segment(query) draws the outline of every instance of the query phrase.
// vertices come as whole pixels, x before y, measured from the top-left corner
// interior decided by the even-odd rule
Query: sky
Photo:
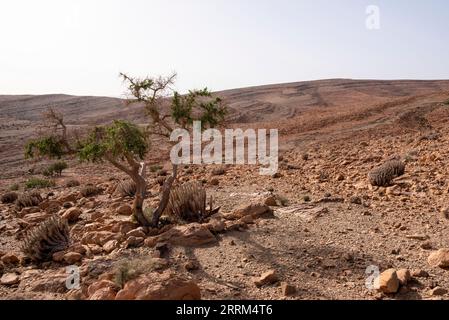
[[[449,0],[412,1],[406,0],[289,0],[28,0],[0,0],[0,94],[39,94],[62,93],[80,95],[121,96],[126,88],[118,76],[121,71],[138,77],[164,75],[174,71],[178,73],[176,89],[182,92],[190,89],[207,87],[214,91],[258,85],[335,78],[374,79],[449,79]],[[371,11],[368,6],[376,6],[379,11]]]

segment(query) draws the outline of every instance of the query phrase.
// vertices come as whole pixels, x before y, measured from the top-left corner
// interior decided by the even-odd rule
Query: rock
[[[115,283],[109,280],[101,280],[99,281],[94,283],[89,286],[87,291],[89,298],[87,299],[92,300],[114,300],[117,293]]]
[[[52,275],[45,274],[42,278],[38,279],[34,279],[34,276],[30,287],[30,291],[35,292],[41,292],[60,293],[62,294],[67,292],[66,282],[67,278],[67,274],[63,273],[59,273],[57,274],[50,274]],[[32,270],[37,271],[37,275],[43,272],[41,270]],[[26,275],[21,275],[24,276]]]
[[[273,212],[271,208],[265,204],[259,203],[254,203],[249,205],[245,205],[235,210],[229,215],[227,215],[227,218],[235,219],[239,219],[245,216],[251,216],[255,219],[259,218],[265,215],[273,216]]]
[[[267,206],[277,206],[277,204],[276,197],[274,196],[268,196],[268,197],[264,199],[263,203]]]
[[[96,301],[103,300],[115,300],[117,292],[112,288],[108,287],[97,290],[92,296],[91,296],[87,299],[90,300],[98,300]]]
[[[272,284],[278,282],[279,280],[278,276],[275,270],[270,270],[263,274],[262,274],[260,278],[254,281],[255,285],[258,287],[263,287],[261,286]]]
[[[428,258],[428,262],[430,266],[435,267],[445,268],[449,268],[449,249],[445,248],[439,250],[432,253]]]
[[[54,200],[49,200],[42,202],[39,206],[42,211],[44,211],[48,214],[54,214],[58,212],[61,208],[62,204],[60,201]]]
[[[3,255],[1,259],[2,262],[6,265],[14,265],[19,264],[20,260],[15,254],[11,253],[6,253],[8,254]]]
[[[119,206],[116,210],[116,212],[118,215],[131,216],[133,212],[132,211],[132,207],[130,205],[126,204]]]
[[[70,264],[74,264],[82,260],[82,256],[80,253],[74,252],[69,252],[65,254],[63,258],[66,263]]]
[[[76,222],[79,218],[82,213],[82,210],[76,207],[74,207],[65,211],[65,213],[61,216],[64,218],[70,223]]]
[[[58,199],[59,202],[62,203],[70,202],[75,203],[77,200],[79,195],[77,194],[79,193],[70,193],[72,194],[68,194],[60,196]]]
[[[428,241],[423,242],[420,246],[423,250],[431,250],[433,249],[433,245],[432,242]]]
[[[128,238],[125,242],[125,248],[129,248],[138,247],[142,246],[144,244],[145,238],[141,237],[137,237],[131,236],[132,237],[128,237]]]
[[[139,228],[132,230],[127,233],[126,234],[127,237],[131,237],[132,236],[136,237],[145,238],[146,236],[146,235],[142,228]]]
[[[18,275],[14,273],[6,273],[8,274],[4,274],[0,279],[0,284],[7,286],[18,284],[20,281],[20,279]]]
[[[68,209],[73,207],[75,205],[71,202],[64,202],[62,206],[64,207],[62,208]]]
[[[135,279],[127,282],[122,290],[119,291],[115,299],[118,300],[201,300],[201,294],[200,289],[194,281],[185,279],[177,276],[168,271],[166,271],[160,274],[155,272],[144,275],[142,275]]]
[[[199,269],[199,264],[195,261],[191,261],[193,260],[186,262],[184,266],[185,270],[190,271],[194,271]]]
[[[52,260],[56,262],[62,262],[64,260],[64,256],[66,252],[64,251],[60,251],[55,253],[52,255]]]
[[[215,233],[220,233],[224,231],[226,226],[224,221],[222,219],[218,218],[213,218],[206,224],[203,225],[212,232]]]
[[[389,294],[390,293],[397,293],[399,289],[400,283],[395,269],[389,269],[385,271],[380,275],[379,283],[380,287],[379,286],[379,291]]]
[[[426,270],[416,269],[411,272],[412,277],[417,278],[428,278],[429,276],[428,272],[424,271]]]
[[[442,296],[447,294],[448,292],[449,291],[445,289],[440,287],[437,287],[429,291],[430,295],[435,296]]]
[[[110,253],[117,248],[118,248],[119,244],[117,240],[111,240],[109,241],[103,245],[103,250],[107,253],[109,254]]]
[[[362,205],[362,199],[360,197],[356,196],[352,196],[350,199],[350,203],[360,205]]]
[[[119,235],[115,233],[107,231],[91,231],[93,232],[89,232],[84,235],[81,241],[84,244],[95,244],[99,246],[102,246],[107,242],[114,239],[118,240]]]
[[[443,208],[441,211],[441,217],[446,220],[449,220],[449,207],[447,208]]]
[[[217,241],[216,237],[211,233],[209,229],[202,225],[197,223],[192,223],[192,224],[176,226],[172,228],[166,232],[158,236],[152,238],[156,238],[156,242],[165,242],[174,245],[182,246],[187,247],[195,247],[210,244],[218,242]]]
[[[410,271],[407,269],[401,269],[397,271],[397,276],[401,286],[406,286],[411,279],[412,276],[411,275]]]
[[[212,178],[209,182],[210,185],[213,186],[218,186],[219,184],[219,180],[216,178]]]
[[[28,223],[38,223],[43,221],[52,216],[44,212],[35,212],[37,213],[33,213],[27,214],[24,218],[24,220]]]
[[[296,287],[284,282],[284,283],[281,284],[281,290],[282,294],[286,297],[294,295],[296,292]]]

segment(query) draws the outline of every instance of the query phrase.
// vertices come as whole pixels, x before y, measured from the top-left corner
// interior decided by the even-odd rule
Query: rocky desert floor
[[[74,159],[69,160],[70,168],[57,178],[55,187],[38,190],[44,200],[37,206],[16,210],[15,204],[0,204],[0,299],[183,299],[350,299],[363,300],[386,299],[448,299],[449,279],[449,213],[449,82],[362,83],[339,81],[227,92],[233,111],[232,126],[279,128],[281,146],[278,174],[271,176],[259,176],[258,166],[182,166],[177,182],[202,181],[209,195],[222,210],[202,223],[169,224],[158,230],[138,227],[130,218],[132,198],[118,196],[115,190],[118,182],[126,177],[106,164],[94,165],[80,164]],[[0,190],[3,195],[14,183],[19,185],[18,193],[25,192],[23,182],[33,175],[27,170],[36,164],[24,160],[20,150],[23,143],[16,140],[11,126],[24,141],[32,132],[34,118],[25,119],[8,111],[1,125],[2,156]],[[20,249],[25,235],[53,214],[61,215],[70,222],[71,247],[53,255],[53,261],[35,265],[25,259]],[[372,187],[366,178],[370,171],[392,157],[400,157],[406,165],[405,174],[386,187]],[[147,206],[156,206],[160,195],[160,177],[171,173],[164,146],[156,144],[153,148],[163,150],[151,153],[148,162],[162,164],[165,170],[149,170]],[[382,289],[368,289],[366,269],[371,266],[379,268]],[[80,276],[80,288],[68,289],[66,283],[70,276],[67,266],[77,266]],[[102,189],[98,194],[85,197],[80,192],[89,183]],[[73,179],[79,180],[80,186],[67,187],[66,182]],[[302,88],[307,96],[298,95]],[[251,114],[261,114],[256,120]],[[264,111],[258,108],[272,106]]]

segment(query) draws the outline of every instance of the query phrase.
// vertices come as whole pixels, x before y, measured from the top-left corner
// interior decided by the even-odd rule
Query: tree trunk
[[[177,176],[177,165],[173,165],[173,172],[172,176],[167,179],[164,184],[163,187],[162,193],[162,197],[158,207],[154,212],[153,215],[152,223],[151,223],[153,227],[157,227],[158,226],[160,217],[165,210],[169,202],[169,199],[172,186]]]
[[[141,226],[149,226],[150,224],[148,220],[145,217],[143,210],[143,203],[146,197],[146,164],[141,161],[139,171],[132,176],[133,181],[136,183],[136,194],[133,205],[133,212],[134,216]]]

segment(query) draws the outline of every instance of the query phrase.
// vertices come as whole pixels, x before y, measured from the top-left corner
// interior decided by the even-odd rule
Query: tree
[[[172,186],[177,177],[177,166],[173,164],[173,173],[164,183],[160,202],[151,219],[147,218],[144,214],[143,202],[146,197],[146,170],[147,166],[144,159],[150,147],[149,141],[152,135],[160,135],[168,138],[175,127],[189,128],[194,120],[201,120],[204,128],[213,127],[222,122],[226,114],[226,107],[221,98],[215,97],[206,89],[190,91],[187,95],[182,95],[172,89],[177,74],[164,77],[137,79],[121,73],[122,78],[128,85],[128,104],[143,103],[149,119],[148,127],[144,131],[135,124],[122,120],[116,120],[111,124],[93,128],[84,140],[78,139],[75,146],[70,143],[66,126],[62,115],[51,108],[44,114],[45,119],[53,126],[53,130],[50,134],[31,141],[26,145],[25,153],[27,157],[46,156],[52,158],[61,158],[63,155],[77,153],[81,161],[87,161],[95,163],[106,160],[115,167],[128,175],[136,184],[136,194],[133,206],[133,213],[138,223],[144,226],[150,226],[157,227],[161,216],[168,204]]]

